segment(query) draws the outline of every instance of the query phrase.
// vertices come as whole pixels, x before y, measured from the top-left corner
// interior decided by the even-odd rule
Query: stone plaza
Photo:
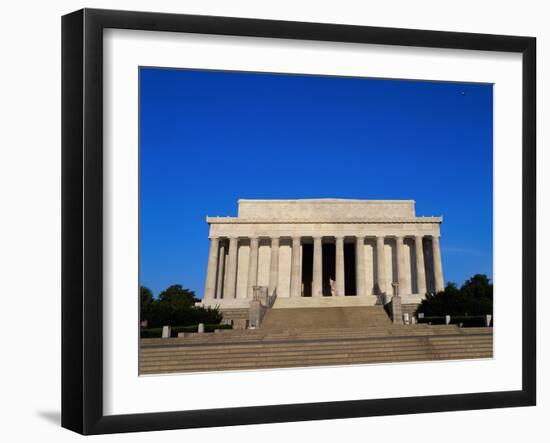
[[[426,293],[442,291],[444,286],[440,247],[440,234],[441,216],[416,216],[414,200],[303,199],[299,200],[242,200],[238,200],[238,217],[208,217],[210,246],[205,287],[202,306],[219,306],[221,310],[233,308],[246,308],[254,297],[254,287],[266,287],[268,296],[276,297],[279,307],[362,306],[389,303],[394,295],[400,294],[403,304],[419,304]]]

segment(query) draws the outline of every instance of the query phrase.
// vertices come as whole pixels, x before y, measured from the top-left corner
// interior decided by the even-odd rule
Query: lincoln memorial
[[[238,216],[208,217],[210,245],[205,288],[201,305],[218,306],[222,309],[246,307],[253,298],[255,288],[265,287],[269,296],[276,296],[279,303],[321,306],[325,303],[344,306],[386,304],[395,295],[400,295],[404,303],[419,303],[426,293],[441,291],[444,285],[440,247],[440,216],[416,216],[414,200],[402,200],[302,199],[298,200],[238,200]]]

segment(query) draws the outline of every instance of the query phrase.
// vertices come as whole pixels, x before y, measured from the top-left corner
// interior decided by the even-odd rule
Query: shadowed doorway
[[[344,250],[345,284],[345,295],[356,295],[356,266],[355,247],[355,243],[344,243]]]
[[[313,244],[309,243],[302,243],[302,279],[301,281],[303,290],[302,297],[312,297],[313,266]]]
[[[335,274],[336,270],[335,261],[335,243],[324,243],[322,246],[322,267],[323,271],[322,280],[322,292],[323,296],[332,296],[331,287],[331,279],[335,288]]]

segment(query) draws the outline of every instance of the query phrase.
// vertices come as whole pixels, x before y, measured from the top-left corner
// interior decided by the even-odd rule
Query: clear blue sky
[[[485,273],[492,277],[492,169],[492,114],[493,102],[492,85],[418,81],[142,68],[140,78],[140,284],[150,287],[155,295],[171,284],[179,283],[202,296],[209,245],[206,215],[236,216],[238,198],[259,199],[339,198],[372,199],[416,199],[416,215],[443,215],[441,246],[445,281],[461,283],[475,273]]]

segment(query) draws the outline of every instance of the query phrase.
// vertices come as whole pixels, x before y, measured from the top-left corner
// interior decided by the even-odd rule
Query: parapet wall
[[[254,220],[266,220],[273,222],[280,220],[329,220],[333,219],[337,221],[379,218],[396,219],[415,218],[415,202],[411,200],[361,200],[339,199],[304,199],[302,200],[239,200],[238,218]]]

